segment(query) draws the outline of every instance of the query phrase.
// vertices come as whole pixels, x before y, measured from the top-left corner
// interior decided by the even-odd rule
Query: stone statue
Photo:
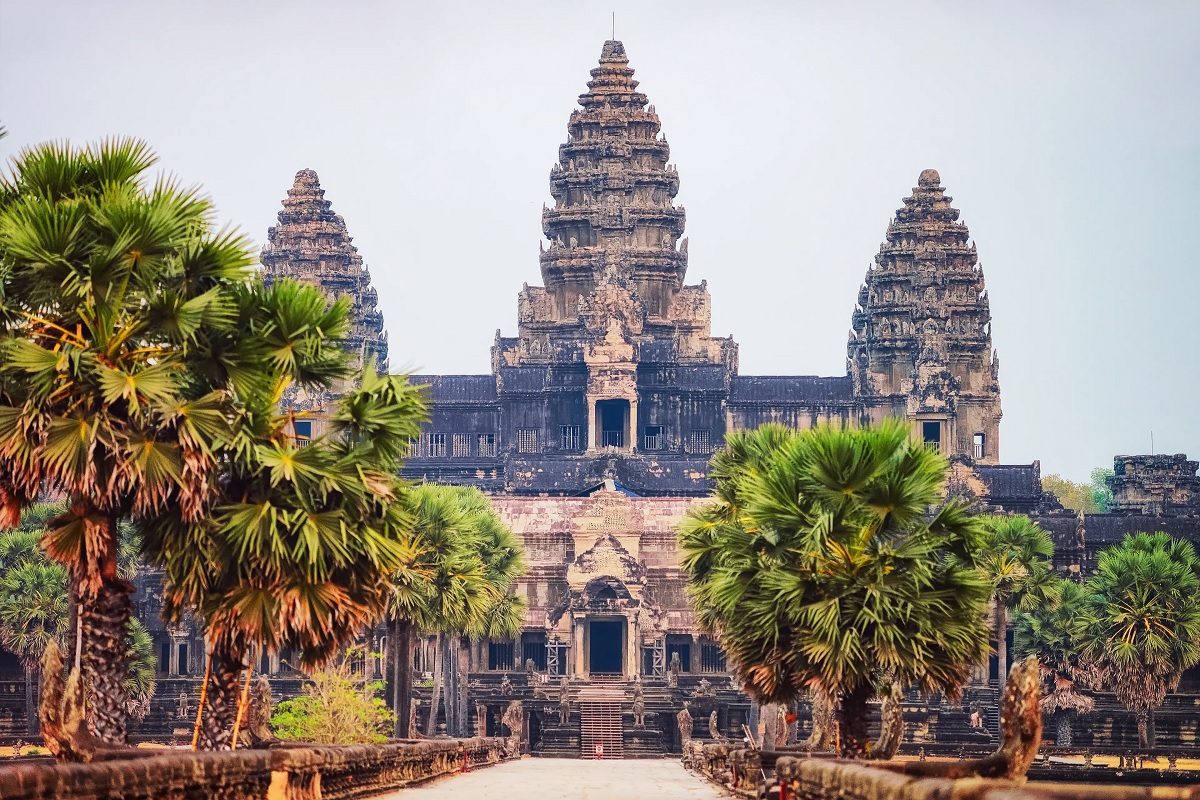
[[[414,697],[410,705],[409,724],[409,736],[415,738],[423,737],[419,730],[417,718],[417,711],[421,701]]]
[[[568,678],[564,676],[560,681],[559,704],[559,724],[562,726],[568,726],[570,718],[570,701],[569,682]]]
[[[673,688],[678,686],[679,675],[681,671],[681,660],[678,650],[671,653],[667,678],[668,686]]]
[[[524,725],[523,706],[521,701],[515,700],[510,702],[500,722],[509,731],[507,748],[511,757],[519,754]]]
[[[499,689],[500,694],[504,696],[509,696],[513,694],[513,686],[509,674],[505,673],[503,676]]]
[[[528,679],[532,684],[536,671],[536,666],[534,661],[531,657],[525,660],[525,669]]]
[[[697,685],[695,692],[696,697],[712,697],[716,695],[716,690],[708,679],[701,678]]]
[[[249,745],[253,746],[277,740],[270,727],[270,720],[273,708],[272,696],[269,681],[265,675],[259,674],[255,680],[252,687],[245,728],[242,733]]]
[[[633,713],[635,729],[645,729],[645,705],[643,688],[639,678],[634,684],[632,709]]]
[[[176,714],[176,718],[181,719],[190,719],[190,708],[186,692],[181,692],[177,700]]]
[[[487,735],[487,706],[481,702],[476,702],[475,707],[476,717],[475,736],[482,737]]]
[[[573,249],[578,246],[578,241],[576,237],[573,236],[569,238],[569,247]]]
[[[718,711],[715,709],[710,712],[708,723],[709,737],[715,741],[720,742],[726,740],[719,730],[718,717]]]
[[[676,717],[682,743],[685,745],[692,739],[693,720],[689,710],[689,701],[685,701],[683,705],[683,709],[677,713]]]

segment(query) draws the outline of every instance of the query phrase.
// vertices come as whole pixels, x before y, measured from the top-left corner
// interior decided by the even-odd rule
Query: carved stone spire
[[[368,358],[374,358],[377,369],[385,373],[388,366],[388,344],[381,311],[377,309],[377,293],[371,284],[370,274],[347,231],[343,218],[332,211],[330,202],[326,200],[315,170],[305,169],[299,171],[278,215],[278,224],[268,230],[268,241],[261,254],[265,280],[269,282],[282,278],[290,278],[320,286],[331,299],[346,296],[351,297],[350,329],[346,342],[347,349],[357,356],[360,366]]]
[[[540,257],[545,287],[571,307],[576,298],[586,295],[596,284],[632,281],[631,289],[640,296],[650,317],[666,317],[672,293],[682,287],[687,256],[677,250],[686,214],[672,202],[679,189],[678,173],[668,164],[669,144],[659,137],[660,122],[645,94],[636,91],[637,84],[621,41],[605,42],[598,67],[592,69],[587,92],[579,97],[580,109],[572,113],[568,124],[569,140],[560,146],[558,162],[551,171],[551,192],[556,205],[543,213],[543,229],[552,247]]]
[[[550,189],[555,205],[542,211],[543,230],[550,244],[539,255],[544,287],[524,287],[519,298],[519,349],[505,345],[493,354],[496,364],[582,360],[585,347],[602,342],[632,348],[630,359],[640,362],[652,341],[658,358],[736,365],[736,344],[710,337],[710,302],[704,286],[684,286],[687,258],[684,209],[672,204],[680,185],[677,171],[668,163],[670,148],[660,133],[659,117],[637,85],[622,42],[605,41],[600,58],[568,123],[568,140],[559,147],[557,162],[550,171]]]
[[[968,229],[942,188],[938,171],[929,168],[920,174],[917,185],[889,224],[874,265],[868,271],[853,314],[848,351],[848,368],[859,394],[876,400],[872,406],[893,415],[924,423],[940,423],[940,445],[947,453],[971,456],[984,463],[997,463],[1000,410],[998,368],[992,345],[989,305],[982,271]],[[924,435],[931,442],[935,427],[926,428]]]

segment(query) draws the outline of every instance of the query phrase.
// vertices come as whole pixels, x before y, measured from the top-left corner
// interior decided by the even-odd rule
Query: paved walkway
[[[606,761],[540,758],[525,758],[520,760],[438,780],[433,783],[382,796],[376,800],[458,800],[489,797],[529,800],[554,797],[575,800],[715,800],[728,797],[698,777],[686,771],[677,759],[629,760]]]

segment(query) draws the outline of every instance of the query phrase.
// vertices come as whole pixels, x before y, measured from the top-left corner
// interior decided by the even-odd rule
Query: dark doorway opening
[[[941,423],[936,421],[931,422],[927,421],[922,423],[922,429],[923,441],[927,448],[935,451],[940,450],[941,436]]]
[[[600,444],[604,447],[624,447],[627,437],[630,408],[630,401],[617,399],[597,401],[596,406],[600,432]]]
[[[597,620],[590,623],[590,674],[622,674],[622,634],[623,622],[619,620]]]

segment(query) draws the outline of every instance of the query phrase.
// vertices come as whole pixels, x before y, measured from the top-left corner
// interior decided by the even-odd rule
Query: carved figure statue
[[[536,673],[536,665],[532,657],[525,660],[525,669],[527,676],[530,680],[531,683]]]
[[[697,685],[695,693],[697,697],[711,697],[716,695],[716,691],[711,682],[704,678],[701,678]]]
[[[269,681],[265,675],[259,674],[255,680],[251,691],[250,702],[248,707],[246,724],[242,732],[251,746],[277,740],[270,727],[270,721],[273,707],[272,696]]]
[[[677,713],[676,718],[682,742],[686,745],[692,739],[693,723],[693,719],[689,710],[689,701],[685,701],[682,710]]]
[[[176,719],[188,719],[190,716],[190,708],[186,692],[181,692],[178,697],[177,701],[176,714]]]
[[[576,237],[573,236],[569,238],[569,247],[573,249],[577,247],[578,241]]]
[[[639,678],[634,684],[632,708],[634,719],[634,729],[645,729],[645,705],[643,688]]]
[[[718,721],[718,711],[715,709],[710,712],[708,723],[709,735],[711,739],[718,742],[725,741],[725,737],[720,732]]]
[[[501,720],[501,724],[509,730],[507,750],[514,756],[520,752],[521,739],[523,735],[524,723],[523,706],[521,701],[515,700],[510,702]]]
[[[681,669],[681,659],[678,651],[674,651],[671,655],[668,672],[668,686],[673,688],[678,686],[678,682]]]
[[[559,724],[565,726],[569,724],[570,716],[570,701],[569,682],[568,678],[564,676],[560,682],[559,703]]]
[[[481,702],[476,702],[475,705],[476,718],[475,735],[481,737],[487,735],[487,716],[488,710],[486,705]]]
[[[504,696],[508,696],[512,694],[514,688],[508,673],[504,673],[499,689],[500,694]]]

